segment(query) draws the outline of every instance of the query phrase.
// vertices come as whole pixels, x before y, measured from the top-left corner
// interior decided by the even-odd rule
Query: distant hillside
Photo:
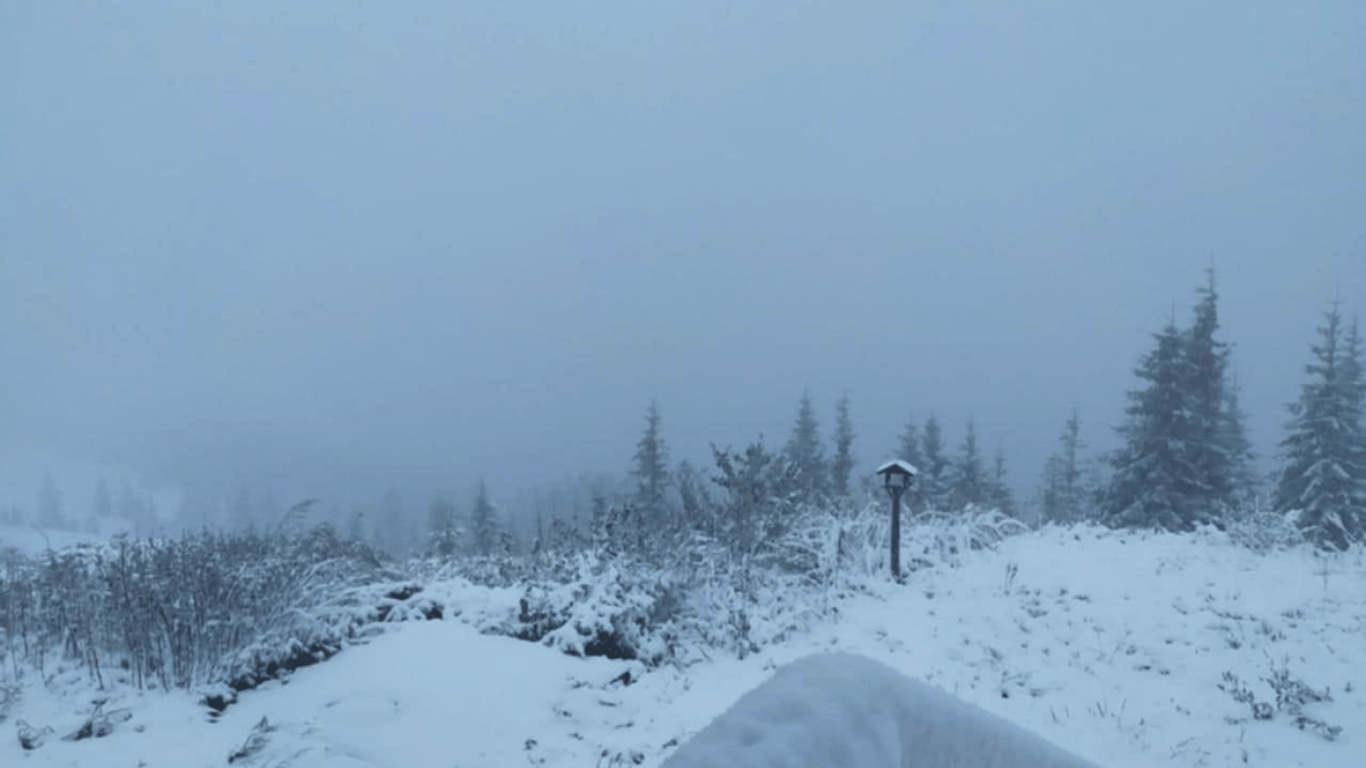
[[[26,522],[34,520],[44,478],[50,474],[59,490],[62,512],[69,528],[80,528],[91,515],[98,485],[102,480],[116,502],[125,483],[141,497],[150,498],[162,520],[168,520],[179,510],[181,493],[176,488],[152,487],[145,483],[139,472],[125,467],[52,455],[41,452],[9,449],[0,451],[0,524],[8,523],[13,510],[17,508]],[[101,525],[101,535],[111,535],[126,527],[121,523],[113,526]]]

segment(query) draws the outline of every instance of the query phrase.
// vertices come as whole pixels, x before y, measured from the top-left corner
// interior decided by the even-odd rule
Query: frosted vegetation
[[[1088,456],[1075,413],[1065,423],[1034,504],[1020,505],[1007,482],[1005,456],[984,457],[973,421],[953,450],[934,416],[908,422],[894,455],[921,470],[906,498],[899,585],[891,578],[888,497],[856,468],[849,399],[839,401],[828,446],[810,398],[801,398],[790,435],[779,449],[757,439],[743,448],[713,447],[710,468],[670,462],[660,406],[650,404],[624,488],[595,488],[587,504],[530,516],[504,513],[481,484],[465,514],[446,498],[433,498],[420,538],[374,533],[359,517],[337,522],[308,500],[247,528],[188,528],[180,536],[146,535],[147,509],[132,493],[98,493],[95,514],[143,533],[53,540],[41,532],[63,516],[55,483],[44,483],[38,525],[0,529],[0,718],[14,722],[20,749],[34,753],[58,735],[77,741],[109,736],[138,714],[110,702],[147,690],[188,696],[212,718],[227,718],[249,693],[373,641],[410,622],[448,622],[566,659],[604,659],[622,664],[626,685],[720,663],[767,665],[798,650],[860,649],[902,658],[897,668],[963,694],[1040,702],[1023,724],[1081,742],[1084,756],[1102,764],[1140,764],[1159,751],[1188,765],[1288,753],[1280,736],[1252,748],[1226,735],[1275,720],[1326,745],[1356,738],[1332,712],[1339,701],[1360,721],[1353,681],[1336,679],[1366,646],[1361,559],[1366,523],[1366,391],[1360,334],[1335,306],[1325,315],[1270,483],[1258,479],[1219,327],[1212,273],[1185,328],[1169,322],[1140,361],[1116,451]],[[548,765],[568,757],[636,764],[659,760],[706,721],[692,710],[665,725],[586,742],[507,758]],[[83,720],[61,731],[24,713],[38,687],[85,700]],[[1110,739],[1087,741],[1066,724],[1083,716],[1115,726]],[[1184,717],[1199,725],[1185,742],[1168,740]],[[891,609],[904,620],[868,619]],[[521,736],[545,745],[546,733]]]
[[[994,511],[919,516],[905,531],[906,585],[887,578],[886,505],[802,508],[768,545],[740,552],[701,538],[650,561],[603,536],[574,550],[546,548],[537,553],[386,561],[318,526],[266,537],[208,534],[171,541],[117,541],[5,557],[3,713],[21,739],[0,744],[0,758],[50,754],[54,764],[102,764],[107,755],[80,745],[113,734],[132,763],[151,755],[153,765],[218,765],[245,749],[233,764],[323,766],[346,744],[401,742],[403,751],[352,765],[505,765],[530,758],[533,765],[656,765],[781,663],[815,652],[855,650],[957,695],[1104,766],[1279,764],[1309,754],[1317,765],[1351,765],[1356,724],[1366,715],[1354,664],[1366,638],[1362,551],[1319,550],[1276,515],[1257,516],[1224,532],[1207,525],[1187,534],[1117,531],[1087,523],[1031,529]],[[378,697],[425,723],[445,712],[479,709],[494,691],[513,698],[498,729],[462,728],[453,743],[365,701]],[[160,697],[214,725],[194,738],[203,752],[180,754],[184,717],[156,709]],[[336,702],[360,708],[330,730],[316,725],[343,714]],[[396,645],[413,627],[452,626]],[[563,665],[545,669],[531,658],[563,658]],[[292,681],[285,699],[276,680]],[[531,687],[525,675],[549,675]]]

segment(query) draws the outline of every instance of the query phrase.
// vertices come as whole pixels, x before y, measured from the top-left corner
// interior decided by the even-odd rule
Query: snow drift
[[[1093,764],[1061,749],[1030,732],[929,685],[911,679],[882,664],[861,656],[840,653],[811,655],[780,669],[771,679],[745,695],[664,763],[664,768],[913,768],[1096,768]]]

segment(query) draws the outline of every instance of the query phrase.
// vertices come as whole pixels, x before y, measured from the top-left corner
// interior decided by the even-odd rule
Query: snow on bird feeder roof
[[[906,461],[897,459],[889,461],[880,466],[876,471],[877,474],[886,474],[893,473],[909,475],[913,477],[918,475],[918,469],[913,465]]]

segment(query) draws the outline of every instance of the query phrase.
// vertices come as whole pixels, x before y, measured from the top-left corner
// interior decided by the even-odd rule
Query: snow
[[[859,766],[863,768],[905,768],[911,766],[961,766],[965,768],[1011,768],[1021,764],[1039,768],[1095,768],[1092,764],[1066,752],[1018,726],[865,657],[849,654],[816,654],[786,666],[709,725],[665,762],[665,768],[824,768],[835,766]]]
[[[72,663],[49,659],[45,675],[26,673],[0,735],[18,723],[54,730],[39,749],[24,752],[12,735],[0,739],[0,765],[177,768],[220,767],[250,739],[260,748],[232,765],[304,768],[503,768],[507,766],[689,768],[706,763],[689,756],[706,752],[715,718],[774,698],[765,680],[828,674],[805,657],[843,666],[856,653],[907,678],[861,669],[862,684],[829,701],[776,696],[778,713],[845,723],[846,743],[859,743],[859,729],[886,737],[927,712],[946,709],[954,722],[971,722],[975,733],[1031,733],[1100,767],[1258,766],[1356,768],[1366,753],[1366,567],[1361,552],[1322,556],[1302,548],[1256,556],[1218,534],[1176,535],[1120,533],[1082,528],[1044,530],[1010,538],[993,550],[963,552],[960,566],[921,569],[903,586],[872,580],[838,604],[838,618],[795,631],[743,659],[699,646],[685,656],[697,662],[648,670],[636,662],[575,658],[538,644],[480,633],[515,605],[515,590],[488,590],[455,580],[426,589],[447,601],[446,621],[383,624],[383,633],[328,660],[244,694],[215,721],[190,693],[137,692],[125,686],[97,692]],[[1253,719],[1251,705],[1234,700],[1232,677],[1261,702],[1277,702],[1269,683],[1280,670],[1330,694],[1330,700],[1304,704],[1304,715],[1344,729],[1332,742],[1278,710],[1270,721]],[[128,710],[107,738],[62,741],[88,718],[96,698],[107,698],[103,711]],[[794,748],[802,733],[772,734],[768,716],[754,716],[758,732]],[[897,717],[862,716],[890,702]],[[10,670],[0,671],[0,704]],[[897,765],[866,758],[857,766]]]
[[[898,469],[913,476],[918,476],[919,472],[915,466],[903,460],[897,460],[889,461],[880,466],[875,472],[880,474],[894,468]]]

